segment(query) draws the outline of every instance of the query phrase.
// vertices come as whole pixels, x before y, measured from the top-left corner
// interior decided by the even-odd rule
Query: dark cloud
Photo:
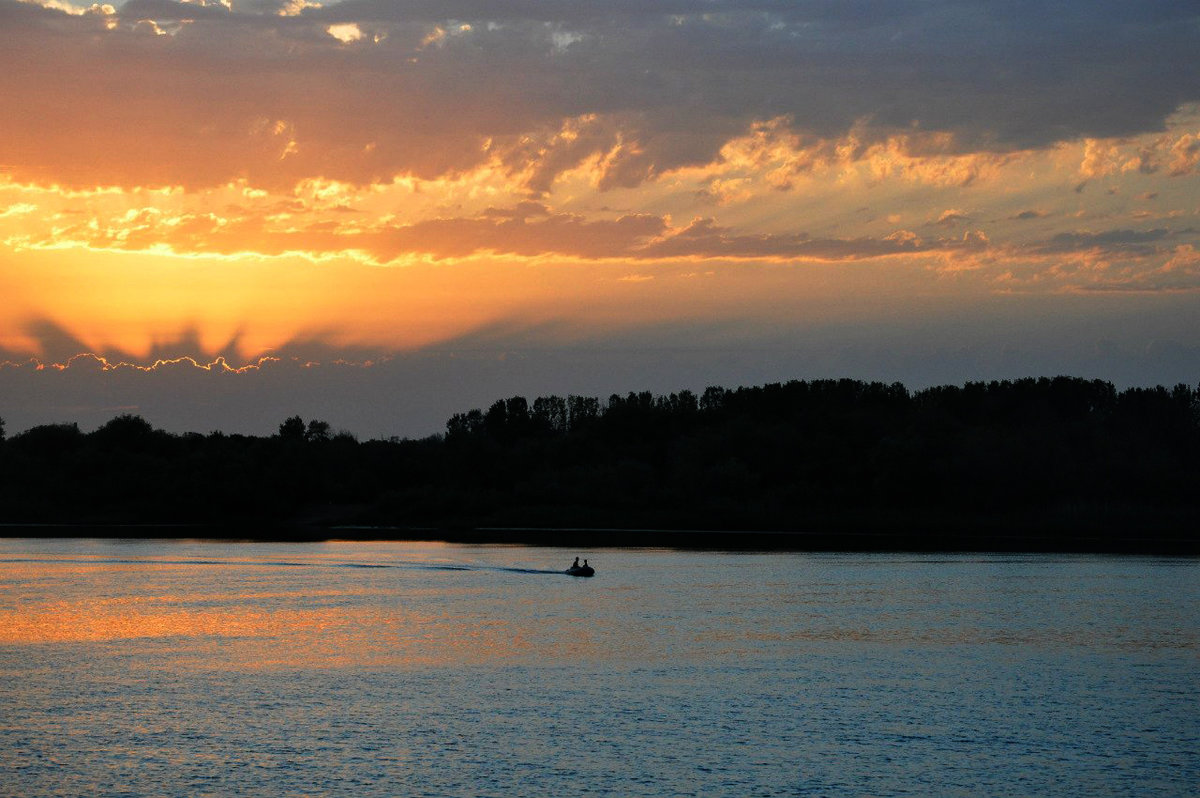
[[[120,17],[129,20],[137,20],[146,19],[160,21],[170,21],[208,19],[231,16],[231,9],[216,3],[198,3],[194,2],[184,3],[171,0],[128,0],[120,6]]]
[[[1193,231],[1189,230],[1175,231],[1165,228],[1156,228],[1148,230],[1116,229],[1098,232],[1079,231],[1058,233],[1048,240],[1034,247],[1035,252],[1043,254],[1063,253],[1090,250],[1096,250],[1133,255],[1152,255],[1161,251],[1164,244],[1185,234]]]
[[[285,17],[274,13],[286,4],[262,0],[234,6],[131,0],[113,18],[98,14],[73,16],[12,0],[0,0],[0,94],[7,104],[0,122],[0,163],[11,164],[14,177],[67,184],[213,185],[237,178],[276,188],[313,175],[365,183],[405,172],[428,178],[469,169],[497,153],[513,170],[529,170],[531,190],[545,191],[558,173],[597,153],[605,152],[602,186],[631,186],[669,168],[712,160],[723,142],[757,120],[788,116],[796,128],[816,135],[835,136],[866,120],[858,129],[947,131],[960,151],[1037,147],[1085,136],[1120,136],[1159,129],[1180,104],[1200,100],[1200,11],[1189,2],[1067,2],[1048,13],[1041,3],[887,2],[802,2],[759,0],[669,0],[665,2],[349,0]],[[325,31],[331,24],[358,24],[362,40],[343,44]],[[575,137],[554,137],[568,119],[587,120]],[[139,20],[153,20],[173,35],[158,35]]]

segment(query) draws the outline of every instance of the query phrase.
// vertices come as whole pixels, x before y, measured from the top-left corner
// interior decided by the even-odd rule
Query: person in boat
[[[571,569],[576,569],[580,567],[579,561],[579,557],[576,557],[571,567]],[[586,565],[586,560],[585,563]]]
[[[585,568],[589,567],[588,564],[588,560],[586,559],[584,559],[583,566]]]

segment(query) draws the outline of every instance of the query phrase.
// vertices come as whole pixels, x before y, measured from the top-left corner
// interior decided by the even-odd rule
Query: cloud
[[[967,213],[956,209],[948,209],[943,211],[935,223],[940,226],[948,227],[969,221],[970,217]]]
[[[1085,140],[1084,153],[1078,172],[1087,179],[1134,172],[1146,175],[1158,173],[1165,166],[1169,177],[1178,177],[1192,174],[1200,162],[1200,134],[1170,132],[1134,144],[1121,140]],[[1194,121],[1190,114],[1186,121]]]
[[[1079,291],[1106,293],[1152,293],[1171,294],[1200,292],[1200,254],[1193,245],[1180,245],[1164,251],[1165,258],[1124,260],[1112,259],[1084,260],[1078,268],[1064,270],[1065,281]]]
[[[592,162],[601,188],[631,186],[679,168],[714,161],[724,144],[764,120],[787,118],[794,130],[823,141],[841,139],[854,129],[863,147],[907,135],[906,154],[920,154],[915,141],[943,134],[953,149],[941,155],[1003,154],[1087,137],[1101,139],[1161,130],[1168,116],[1185,103],[1200,101],[1197,11],[1186,3],[1071,2],[1059,5],[1051,23],[1035,7],[953,2],[796,3],[779,0],[679,0],[644,2],[353,0],[325,5],[265,0],[234,4],[131,0],[110,13],[76,14],[13,0],[0,0],[0,94],[7,104],[0,125],[0,163],[12,164],[15,178],[69,186],[213,186],[244,178],[254,186],[282,188],[316,176],[362,184],[408,175],[431,178],[465,172],[497,158],[538,192],[566,169]],[[1168,167],[1174,175],[1195,170],[1197,155],[1182,139]],[[1115,168],[1099,153],[1080,171],[1087,176]],[[882,150],[877,165],[887,171],[895,154]]]
[[[978,276],[991,282],[996,290],[1023,294],[1070,293],[1126,293],[1161,294],[1200,293],[1200,246],[1195,228],[1157,228],[1142,230],[1116,228],[1107,230],[1062,232],[1035,243],[993,247],[976,253],[964,252],[960,260],[970,264]],[[938,270],[945,272],[963,268],[962,263],[944,265]]]
[[[248,252],[269,256],[304,254],[312,257],[360,255],[378,264],[411,258],[455,259],[487,254],[533,258],[551,255],[587,259],[659,260],[668,259],[740,259],[849,261],[918,253],[959,251],[989,246],[981,231],[970,231],[956,238],[922,237],[904,229],[879,237],[863,236],[851,238],[815,237],[807,233],[751,233],[720,225],[710,218],[698,218],[683,227],[674,227],[667,216],[634,212],[609,218],[588,218],[577,214],[557,212],[539,202],[527,201],[508,208],[490,207],[475,216],[433,218],[408,224],[361,218],[356,213],[342,219],[307,214],[302,203],[286,204],[276,219],[274,203],[265,212],[231,207],[223,213],[172,213],[153,207],[133,208],[106,216],[90,215],[18,240],[26,248],[88,247],[94,249],[162,252],[164,247],[178,254],[235,255]]]
[[[1105,278],[1088,287],[1088,290],[1103,292],[1180,293],[1200,292],[1200,254],[1193,246],[1179,246],[1165,263],[1152,268],[1112,270]]]
[[[1173,231],[1164,227],[1147,230],[1115,229],[1098,232],[1080,231],[1058,233],[1048,240],[1034,247],[1034,251],[1044,254],[1074,252],[1092,250],[1130,254],[1150,255],[1159,252],[1162,243],[1191,231]]]
[[[952,251],[986,245],[986,238],[969,235],[961,239],[923,239],[908,231],[898,231],[880,238],[860,237],[849,239],[812,237],[806,233],[776,234],[740,234],[729,228],[716,225],[712,219],[696,219],[686,227],[631,253],[635,257],[664,258],[725,258],[795,260],[849,261],[941,251]]]
[[[1083,159],[1079,167],[1079,174],[1086,179],[1090,179],[1111,175],[1119,169],[1121,157],[1120,148],[1112,142],[1104,142],[1093,139],[1086,139]]]
[[[1200,161],[1200,136],[1187,134],[1180,137],[1171,147],[1171,153],[1172,159],[1169,165],[1169,175],[1174,176],[1182,176],[1194,174]]]
[[[343,23],[331,25],[325,30],[329,35],[345,44],[355,42],[363,39],[364,35],[360,28],[354,23]]]
[[[1016,153],[964,152],[964,144],[953,133],[915,131],[895,132],[873,128],[866,120],[857,120],[845,134],[836,137],[823,138],[798,128],[791,117],[778,117],[751,125],[749,131],[730,140],[721,147],[719,158],[709,169],[716,173],[710,181],[708,193],[715,199],[724,202],[730,199],[728,180],[721,177],[734,172],[758,173],[769,188],[785,190],[794,188],[803,178],[821,173],[858,171],[871,183],[897,179],[938,187],[966,187],[1022,157]]]
[[[663,217],[645,214],[628,214],[612,219],[589,220],[574,214],[553,213],[531,202],[511,210],[489,209],[478,217],[436,218],[409,224],[321,219],[303,222],[288,214],[278,222],[257,214],[231,218],[211,213],[168,214],[156,208],[131,209],[123,214],[98,221],[93,217],[37,238],[31,236],[21,242],[26,247],[87,246],[95,249],[154,250],[166,247],[177,253],[232,254],[251,252],[266,256],[300,253],[316,256],[364,253],[380,264],[413,255],[447,259],[489,253],[530,257],[553,254],[587,258],[620,257],[636,251],[644,242],[667,233],[668,225]]]

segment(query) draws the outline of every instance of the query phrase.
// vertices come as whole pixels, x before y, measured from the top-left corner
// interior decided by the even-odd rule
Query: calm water
[[[615,550],[582,552],[518,547],[391,543],[271,544],[148,541],[0,540],[0,793],[7,795],[206,795],[651,796],[866,795],[1195,795],[1200,779],[1200,561],[1040,556],[764,555]],[[565,568],[576,553],[589,557],[599,574],[590,581],[542,571]]]

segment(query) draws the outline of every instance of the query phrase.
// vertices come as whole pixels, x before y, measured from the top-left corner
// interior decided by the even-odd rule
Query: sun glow
[[[661,168],[652,142],[619,117],[591,112],[477,138],[459,167],[401,172],[362,167],[402,144],[406,132],[332,149],[309,146],[332,134],[300,113],[258,113],[242,128],[249,146],[271,170],[220,182],[95,185],[0,174],[0,356],[67,367],[83,354],[103,370],[178,365],[234,372],[298,344],[403,351],[444,344],[520,318],[526,326],[569,320],[579,329],[610,329],[685,319],[735,319],[764,326],[799,312],[852,312],[865,296],[959,298],[983,294],[1199,290],[1194,179],[1200,164],[1200,110],[1186,105],[1170,118],[1166,131],[1119,138],[1082,138],[1035,149],[976,150],[950,131],[877,129],[865,118],[838,135],[820,136],[786,116],[755,120],[726,136],[709,157]],[[417,46],[443,52],[480,31],[455,24]],[[358,24],[328,25],[327,34],[344,46],[367,38]]]

